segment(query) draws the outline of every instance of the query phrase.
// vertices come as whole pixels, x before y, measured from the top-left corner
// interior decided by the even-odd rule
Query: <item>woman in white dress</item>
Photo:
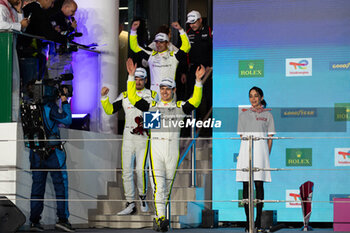
[[[249,92],[249,100],[252,107],[248,109],[243,109],[239,116],[238,125],[238,134],[242,137],[247,137],[251,135],[258,137],[274,136],[275,132],[273,117],[269,110],[270,109],[265,109],[266,105],[266,101],[264,99],[263,91],[257,87],[252,87]],[[272,139],[267,140],[261,140],[253,141],[253,163],[255,168],[270,168],[269,156],[272,148]],[[256,198],[260,200],[264,200],[264,191],[263,182],[271,182],[271,178],[270,171],[261,171],[262,170],[253,173],[256,193]],[[239,155],[237,163],[237,169],[249,168],[249,141],[242,139],[241,143]],[[245,171],[237,171],[236,176],[236,181],[243,182],[243,199],[248,199],[248,189],[249,173]],[[261,219],[263,203],[259,203],[256,205],[257,209],[257,213],[255,225],[258,230],[261,230]],[[249,211],[248,204],[244,204],[245,211],[247,219],[246,231],[249,228]]]

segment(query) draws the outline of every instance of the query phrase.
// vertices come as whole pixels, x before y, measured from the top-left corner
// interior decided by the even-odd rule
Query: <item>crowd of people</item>
[[[21,31],[32,36],[18,36],[17,45],[17,52],[20,64],[21,90],[25,94],[27,98],[33,97],[31,92],[27,89],[37,80],[54,78],[63,73],[72,73],[71,62],[71,51],[67,50],[67,42],[72,40],[72,33],[74,33],[77,27],[77,23],[73,17],[78,7],[75,0],[0,0],[0,29],[7,30]],[[30,230],[40,232],[45,231],[40,222],[44,206],[43,201],[45,195],[45,191],[48,169],[56,169],[50,172],[55,190],[57,202],[57,222],[54,228],[68,232],[73,232],[75,231],[69,221],[68,194],[68,176],[66,170],[66,154],[63,146],[60,141],[50,141],[45,148],[45,153],[41,150],[31,149],[29,159],[32,172],[32,181],[30,209]],[[54,87],[46,87],[42,101],[42,116],[45,134],[47,139],[60,139],[59,124],[70,125],[72,121],[72,117],[70,105],[68,101],[68,89],[64,87],[60,94]],[[33,36],[43,37],[54,42],[48,43],[34,37]],[[50,52],[48,58],[44,50],[49,47]],[[56,102],[60,100],[61,107]]]
[[[128,74],[127,89],[112,103],[108,97],[109,89],[104,86],[101,91],[101,104],[106,114],[111,115],[123,109],[125,113],[125,122],[121,157],[123,171],[122,175],[126,206],[118,215],[135,215],[137,194],[142,212],[149,212],[149,207],[146,199],[148,176],[153,190],[155,213],[153,230],[164,232],[168,230],[169,222],[166,212],[179,161],[179,147],[180,129],[165,131],[157,129],[147,130],[143,128],[143,112],[150,111],[165,115],[186,116],[198,107],[198,118],[203,119],[212,106],[212,78],[210,74],[212,67],[212,29],[204,21],[198,11],[193,10],[187,14],[187,31],[177,22],[160,26],[151,44],[139,44],[138,31],[142,22],[138,19],[132,22],[129,40],[129,44],[133,59],[129,58],[126,63]],[[33,80],[56,77],[61,74],[74,72],[71,65],[72,51],[65,45],[76,36],[77,22],[73,17],[78,8],[77,3],[73,0],[0,0],[0,29],[21,31],[53,41],[48,44],[36,38],[21,36],[18,40],[18,55],[24,61],[34,58],[38,63],[39,71],[31,71],[26,68],[25,64],[21,66],[22,89]],[[260,88],[254,87],[249,92],[249,97],[252,107],[240,114],[238,128],[242,137],[254,127],[271,136],[275,133],[272,115],[264,107],[263,93]],[[60,96],[62,111],[56,103],[57,98],[48,98],[44,106],[45,129],[56,139],[60,138],[57,126],[60,122],[67,125],[71,124],[71,113],[65,90]],[[51,172],[56,194],[57,202],[57,218],[56,228],[70,232],[75,231],[69,222],[68,197],[68,177],[65,171]],[[40,222],[43,206],[47,171],[32,171],[33,182],[32,186],[30,226],[32,231],[44,231]],[[45,157],[31,150],[30,159],[31,169],[66,169],[66,155],[61,143],[53,143],[51,152]],[[272,141],[261,141],[257,150],[255,165],[264,168],[268,168]],[[271,182],[270,173],[262,171],[254,175],[258,199],[264,200],[263,182]],[[247,168],[246,141],[242,140],[241,149],[237,168]],[[248,173],[237,171],[237,181],[243,182],[243,197],[248,198]],[[180,44],[176,45],[171,43],[171,27],[179,32]],[[257,228],[261,226],[262,203],[257,203]],[[136,163],[137,184],[135,189],[133,174],[134,163]],[[249,211],[247,204],[244,204],[248,224]],[[49,45],[49,59],[43,50]],[[151,89],[145,88],[148,81]],[[203,76],[208,77],[203,84]],[[174,120],[171,116],[167,120]],[[148,166],[150,171],[147,175]]]
[[[200,106],[203,90],[202,78],[210,71],[212,59],[212,39],[211,30],[202,24],[202,19],[199,11],[191,11],[188,15],[189,36],[178,22],[172,22],[171,27],[179,32],[182,46],[177,46],[171,43],[171,28],[166,25],[161,25],[151,44],[144,43],[139,46],[138,30],[142,21],[134,20],[132,24],[129,39],[129,44],[134,59],[129,58],[127,62],[127,68],[129,75],[127,89],[112,104],[107,96],[109,89],[104,86],[101,91],[101,102],[106,114],[112,114],[123,108],[126,116],[123,138],[122,156],[123,182],[125,197],[127,202],[125,209],[121,210],[117,215],[130,215],[136,213],[135,192],[133,177],[134,160],[136,161],[137,187],[142,212],[148,211],[146,198],[147,178],[146,170],[150,167],[149,175],[153,192],[155,215],[153,226],[154,230],[164,232],[168,230],[169,224],[168,216],[166,216],[166,208],[168,204],[179,161],[179,148],[180,128],[166,131],[152,129],[148,132],[142,128],[143,112],[155,111],[168,116],[167,120],[174,120],[170,115],[184,117]],[[150,89],[145,89],[146,80],[150,80]],[[148,78],[145,68],[149,69],[150,77]],[[176,78],[177,74],[181,76],[180,80]],[[204,49],[206,52],[198,52]]]

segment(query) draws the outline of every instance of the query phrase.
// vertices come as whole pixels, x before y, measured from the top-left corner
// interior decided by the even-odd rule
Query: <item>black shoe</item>
[[[168,230],[169,222],[169,220],[164,217],[166,216],[163,216],[158,219],[158,223],[160,228],[160,231],[165,232],[169,231]]]
[[[160,227],[158,223],[158,218],[154,218],[153,221],[153,230],[159,232],[160,231]]]
[[[69,222],[70,221],[58,221],[55,226],[55,229],[60,230],[67,232],[75,232],[75,230]]]
[[[39,223],[31,223],[30,226],[30,232],[43,232],[44,230],[43,226]]]

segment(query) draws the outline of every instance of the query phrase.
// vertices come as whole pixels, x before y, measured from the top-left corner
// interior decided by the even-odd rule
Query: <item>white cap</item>
[[[147,72],[144,68],[140,67],[138,67],[135,72],[135,77],[138,77],[144,79],[147,77]]]
[[[164,33],[158,33],[155,37],[154,41],[161,41],[159,42],[169,41],[169,39],[168,35],[167,35]]]
[[[192,24],[196,22],[197,20],[201,18],[201,14],[197,11],[194,10],[190,12],[187,15],[187,22],[185,23],[189,23]]]
[[[163,79],[160,83],[159,87],[166,86],[172,89],[176,87],[176,84],[174,79],[170,78],[167,78]]]

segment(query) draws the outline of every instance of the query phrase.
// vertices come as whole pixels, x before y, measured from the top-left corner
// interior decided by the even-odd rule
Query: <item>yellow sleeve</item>
[[[136,83],[134,79],[135,78],[130,78],[130,75],[127,83],[127,95],[131,104],[133,105],[137,104],[135,103],[137,102],[142,99],[142,98],[137,95],[136,92]]]
[[[193,96],[187,101],[196,108],[200,105],[202,97],[202,87],[200,86],[195,85],[194,88]]]
[[[109,98],[108,96],[107,98],[103,100],[101,98],[101,103],[106,114],[108,115],[112,115],[113,113],[113,105],[110,103]]]
[[[130,41],[129,42],[130,48],[133,52],[137,53],[143,50],[139,47],[137,40],[137,36],[136,32],[134,32],[132,31],[130,35],[130,39],[129,39]]]
[[[191,47],[187,34],[184,32],[182,33],[180,33],[180,37],[182,42],[182,44],[180,48],[180,50],[185,51],[183,52],[188,53],[190,51]]]

